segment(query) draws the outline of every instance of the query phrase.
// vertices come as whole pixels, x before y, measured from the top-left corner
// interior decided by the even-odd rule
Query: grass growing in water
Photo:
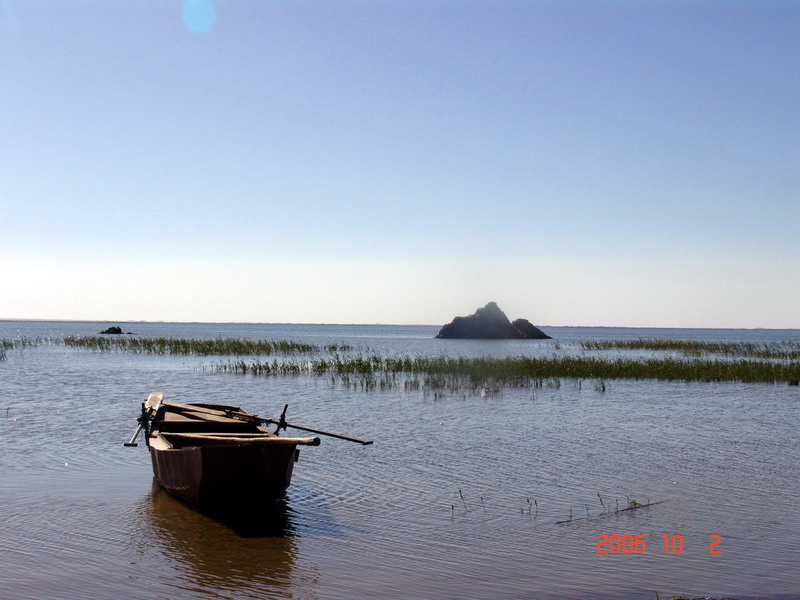
[[[641,340],[617,342],[587,342],[581,345],[586,350],[598,350],[614,348],[682,351],[693,356],[705,353],[723,354],[725,359],[701,359],[691,360],[669,357],[633,360],[579,356],[480,358],[418,357],[384,357],[376,353],[340,355],[352,349],[346,344],[319,346],[286,340],[274,341],[221,338],[211,340],[176,338],[111,337],[106,336],[72,337],[62,339],[28,339],[0,340],[0,360],[5,359],[7,350],[49,344],[60,344],[100,352],[127,352],[143,354],[254,357],[281,354],[294,356],[278,360],[240,359],[215,364],[210,368],[216,372],[261,375],[306,375],[329,376],[332,382],[365,389],[447,390],[454,391],[516,387],[560,387],[562,380],[597,380],[595,389],[605,392],[606,381],[614,379],[645,379],[673,381],[772,383],[785,382],[795,385],[800,381],[800,342],[785,342],[780,344],[718,343],[660,340]],[[305,358],[299,355],[318,355]],[[323,351],[331,354],[319,356]]]
[[[368,388],[398,385],[398,378],[414,382],[410,386],[404,383],[406,388],[419,386],[418,377],[422,377],[424,388],[457,390],[466,387],[476,388],[485,386],[538,387],[565,379],[581,380],[594,379],[604,382],[612,379],[648,379],[670,381],[772,383],[779,382],[791,382],[800,379],[800,362],[781,363],[750,360],[702,360],[690,361],[671,358],[657,358],[645,360],[606,359],[589,357],[564,357],[532,358],[524,357],[490,358],[409,357],[387,358],[376,355],[343,357],[337,354],[328,359],[320,358],[303,361],[233,361],[218,363],[214,368],[217,372],[260,375],[330,375],[349,382],[352,377],[360,377],[369,383]]]
[[[46,344],[51,342],[48,338],[31,338],[21,337],[9,340],[4,338],[0,340],[0,360],[6,359],[6,354],[8,350],[17,349],[29,348]]]
[[[63,339],[64,345],[93,351],[108,352],[112,351],[160,355],[190,355],[207,356],[216,355],[253,356],[279,354],[308,354],[320,352],[320,347],[306,343],[284,340],[277,341],[228,338],[207,339],[116,337],[99,336],[79,337],[70,336]],[[324,350],[329,351],[348,350],[348,346],[344,344],[324,346]]]
[[[777,359],[796,360],[800,359],[800,343],[790,341],[774,343],[736,342],[710,342],[658,339],[639,339],[635,340],[609,341],[594,341],[581,343],[581,349],[586,350],[607,350],[612,349],[633,350],[678,351],[685,356],[695,357],[713,354],[729,357],[746,357],[766,359]]]

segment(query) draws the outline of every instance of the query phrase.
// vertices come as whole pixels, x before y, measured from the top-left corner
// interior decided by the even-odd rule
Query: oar
[[[261,419],[264,423],[279,424],[283,427],[289,427],[309,432],[358,443],[365,445],[373,444],[373,441],[363,440],[338,434],[315,429],[292,424],[271,419]]]
[[[143,424],[139,424],[129,442],[125,443],[124,444],[125,447],[138,447],[138,443],[134,442],[143,428]]]
[[[163,393],[151,393],[143,404],[142,407],[142,413],[138,419],[139,424],[129,442],[123,444],[126,447],[138,447],[138,443],[134,442],[144,427],[148,419],[146,410],[152,410],[154,414],[158,410],[163,398]]]
[[[282,429],[285,431],[287,427],[289,427],[340,439],[356,442],[365,445],[372,444],[372,441],[367,441],[332,433],[291,424],[286,422],[285,418],[288,407],[286,403],[278,421],[270,419],[260,419],[265,423],[277,424],[276,434]]]

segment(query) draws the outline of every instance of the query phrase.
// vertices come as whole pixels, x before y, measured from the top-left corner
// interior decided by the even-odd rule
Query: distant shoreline
[[[0,322],[26,322],[49,323],[61,323],[126,324],[162,324],[213,325],[217,324],[226,325],[291,325],[314,326],[387,326],[424,327],[440,327],[440,324],[379,323],[350,323],[338,322],[334,323],[310,322],[274,322],[252,321],[178,321],[156,320],[133,320],[77,319],[49,319],[0,318]]]
[[[0,323],[21,322],[52,323],[133,324],[145,324],[226,325],[280,325],[303,326],[348,326],[352,327],[365,326],[429,327],[442,327],[439,323],[432,324],[418,323],[383,323],[305,322],[274,322],[252,321],[179,321],[157,320],[138,320],[78,319],[28,318],[0,318]],[[797,327],[771,328],[767,327],[729,327],[657,326],[639,325],[635,326],[625,325],[537,325],[541,328],[576,329],[633,329],[717,331],[733,330],[748,331],[800,331]]]

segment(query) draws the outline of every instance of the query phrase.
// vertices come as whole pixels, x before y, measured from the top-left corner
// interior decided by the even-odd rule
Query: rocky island
[[[112,326],[98,333],[105,335],[121,335],[124,333],[128,333],[126,334],[131,335],[134,333],[129,331],[128,332],[123,332],[122,328],[118,326]]]
[[[457,316],[448,324],[442,327],[436,337],[451,339],[552,339],[526,319],[517,319],[511,322],[495,302],[489,302],[485,307],[477,309],[475,313],[466,317]]]

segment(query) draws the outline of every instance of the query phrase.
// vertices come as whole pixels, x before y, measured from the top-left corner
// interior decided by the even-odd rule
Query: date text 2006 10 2
[[[645,535],[608,535],[602,534],[597,536],[597,554],[643,554],[647,552],[647,539]],[[681,554],[684,549],[684,543],[683,536],[678,534],[673,535],[661,534],[663,543],[658,545],[665,554]],[[708,550],[710,554],[721,554],[721,537],[717,535],[710,535]]]

